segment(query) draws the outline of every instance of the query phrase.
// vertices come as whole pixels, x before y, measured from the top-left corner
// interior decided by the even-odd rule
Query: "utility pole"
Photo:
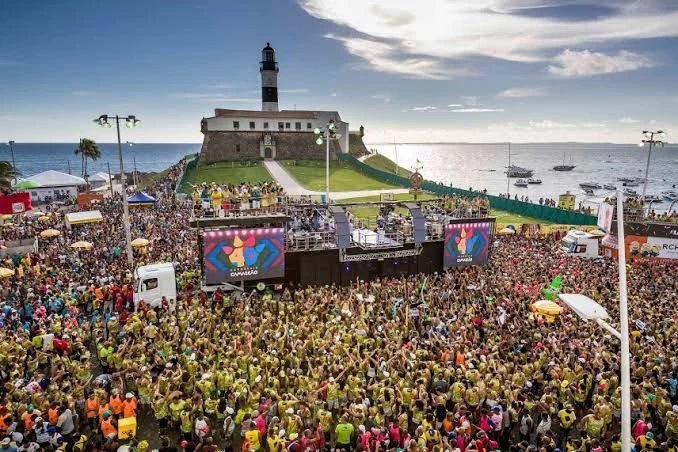
[[[68,169],[68,174],[70,175],[72,174],[71,171],[70,158],[68,161],[67,159]]]
[[[112,179],[110,167],[110,162],[107,162],[108,169],[109,185],[111,193],[111,197],[113,197],[114,196],[113,189]]]
[[[15,143],[15,141],[14,140],[10,140],[8,143],[9,147],[10,147],[12,162],[12,166],[15,171],[17,170],[15,162],[14,151],[13,147]],[[17,177],[15,175],[14,180],[15,186],[17,182]]]

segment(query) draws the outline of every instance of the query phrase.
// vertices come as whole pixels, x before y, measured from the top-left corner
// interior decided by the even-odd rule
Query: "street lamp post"
[[[133,183],[136,190],[137,184],[138,186],[137,179],[137,174],[136,159],[134,151],[133,154],[133,162],[134,166],[133,179]],[[130,147],[134,147],[135,143],[130,141],[126,141],[126,144]]]
[[[125,120],[127,128],[135,128],[141,121],[133,115],[123,116],[102,115],[94,120],[95,123],[106,128],[110,128],[109,119],[115,119],[117,132],[118,151],[121,179],[121,189],[123,201],[123,220],[125,229],[126,243],[126,249],[128,265],[133,268],[133,252],[131,242],[131,229],[129,215],[129,210],[126,192],[126,184],[123,161],[121,137],[120,136],[120,120]]]
[[[659,136],[660,138],[664,138],[666,136],[665,132],[659,130],[657,131],[643,131],[644,139],[640,142],[638,146],[642,148],[645,144],[649,144],[648,156],[646,165],[644,185],[643,186],[642,199],[644,200],[646,193],[651,156],[653,147],[655,146],[659,146],[663,147],[664,143],[662,140],[654,140],[655,135]]]
[[[321,145],[325,142],[326,144],[326,202],[329,206],[330,188],[330,179],[329,175],[330,165],[330,141],[338,139],[342,136],[336,133],[336,124],[334,120],[330,120],[324,128],[315,128],[314,133],[316,136],[316,144]]]
[[[616,192],[617,200],[617,225],[619,280],[619,289],[620,331],[618,332],[610,325],[603,321],[609,317],[605,309],[593,300],[580,294],[560,294],[558,298],[584,320],[592,320],[619,339],[621,347],[620,353],[621,373],[621,429],[622,451],[631,451],[631,400],[630,377],[630,357],[627,292],[626,268],[624,234],[623,203],[623,196],[621,190]]]

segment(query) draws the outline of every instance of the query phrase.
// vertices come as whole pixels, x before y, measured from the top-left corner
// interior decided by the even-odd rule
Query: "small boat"
[[[624,182],[631,182],[635,181],[635,178],[619,177],[618,176],[617,181]]]
[[[607,184],[603,185],[603,188],[607,190],[616,190],[617,188],[617,187],[611,184]]]
[[[665,191],[661,193],[661,194],[665,200],[669,201],[673,201],[678,200],[678,192],[672,191]]]
[[[537,179],[529,178],[527,181],[528,184],[540,184],[543,182],[539,179]]]
[[[518,179],[514,184],[515,186],[520,187],[526,187],[528,186],[528,182],[523,179]]]
[[[588,195],[594,195],[593,189],[589,188],[585,188],[584,190],[583,188],[584,193]]]
[[[638,196],[638,193],[634,190],[628,189],[626,189],[623,191],[624,195],[632,197]]]
[[[533,174],[533,170],[528,169],[524,168],[514,165],[510,165],[507,170],[506,173],[509,178],[522,178],[531,177]]]
[[[595,189],[601,189],[602,187],[600,184],[592,182],[587,182],[579,184],[580,187],[586,189],[586,188]]]
[[[622,185],[626,187],[638,187],[640,184],[636,181],[631,181],[629,182],[624,182]]]
[[[661,196],[655,195],[647,195],[644,197],[644,201],[646,202],[659,203],[663,202],[663,198]]]

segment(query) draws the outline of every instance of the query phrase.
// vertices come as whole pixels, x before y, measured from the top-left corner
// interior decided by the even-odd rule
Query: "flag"
[[[550,288],[555,289],[560,289],[562,280],[562,276],[561,275],[557,275],[552,281],[550,285]]]

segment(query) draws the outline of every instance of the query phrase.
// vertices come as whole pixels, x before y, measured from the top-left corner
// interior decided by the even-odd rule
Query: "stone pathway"
[[[285,190],[289,195],[323,195],[324,192],[310,190],[306,189],[295,179],[287,171],[278,161],[264,161],[264,165],[271,175]],[[330,198],[336,200],[359,197],[374,196],[383,193],[389,193],[400,194],[410,192],[405,187],[398,189],[371,190],[357,191],[330,192]]]

